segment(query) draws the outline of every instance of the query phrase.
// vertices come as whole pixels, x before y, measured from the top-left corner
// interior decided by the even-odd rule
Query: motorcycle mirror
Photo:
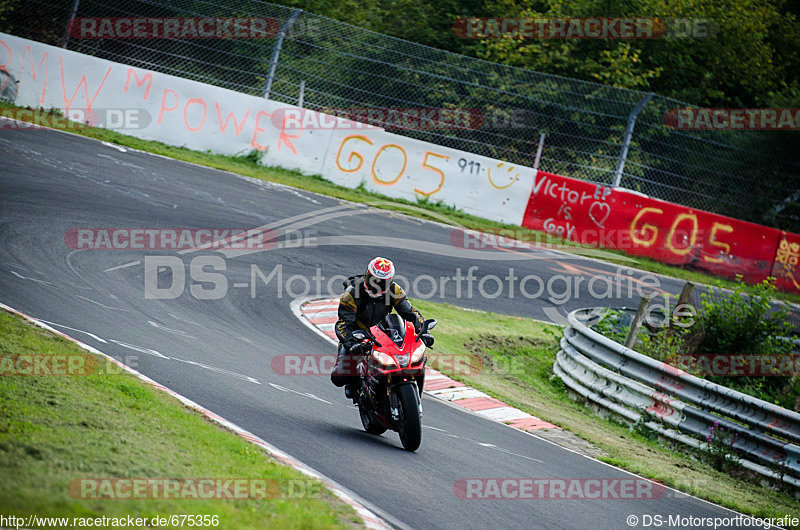
[[[359,340],[367,339],[367,335],[361,330],[357,330],[352,333],[353,337]]]
[[[425,320],[426,328],[426,329],[430,330],[434,328],[437,324],[437,322],[435,319],[431,319],[426,321]]]

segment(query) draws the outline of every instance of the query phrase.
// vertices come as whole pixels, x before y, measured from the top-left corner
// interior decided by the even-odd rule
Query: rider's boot
[[[334,385],[340,388],[350,382],[351,374],[348,374],[347,364],[347,354],[345,348],[340,344],[338,351],[336,364],[331,374],[331,380]]]

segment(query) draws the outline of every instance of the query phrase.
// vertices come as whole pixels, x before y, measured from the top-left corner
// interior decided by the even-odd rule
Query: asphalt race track
[[[357,274],[375,254],[393,258],[401,274],[411,279],[420,275],[449,276],[477,265],[476,277],[492,274],[505,277],[511,267],[518,276],[539,275],[544,281],[559,274],[567,278],[613,272],[619,268],[551,251],[494,251],[490,260],[461,254],[451,243],[451,228],[392,213],[348,205],[336,200],[48,130],[1,130],[0,135],[0,301],[37,318],[105,352],[259,436],[332,478],[390,517],[391,522],[417,528],[543,527],[548,528],[626,528],[626,516],[648,514],[731,517],[730,511],[672,491],[655,500],[461,500],[453,492],[455,482],[465,478],[630,478],[626,473],[534,437],[425,396],[423,443],[417,453],[404,452],[394,432],[376,438],[363,432],[357,412],[325,376],[285,376],[272,371],[270,359],[281,354],[331,353],[331,346],[300,323],[290,309],[291,298],[274,277],[268,285],[253,272],[255,266],[267,277],[278,269],[283,278]],[[252,228],[271,225],[282,243],[267,251],[216,251],[72,250],[65,242],[65,233],[74,228]],[[546,297],[510,296],[507,290],[496,298],[459,296],[452,282],[434,297],[463,306],[551,320],[575,308],[597,305],[636,305],[638,294],[596,301],[584,286],[562,306]],[[143,256],[177,256],[188,266],[182,293],[173,299],[145,299]],[[217,299],[204,300],[192,294],[188,263],[197,256],[224,257],[227,293]],[[297,246],[298,239],[279,230],[287,225],[300,230],[309,245]],[[661,289],[677,294],[681,282],[659,278]],[[159,276],[159,287],[171,283],[166,268]],[[302,281],[292,283],[295,292],[302,290]],[[567,280],[553,286],[563,293]]]

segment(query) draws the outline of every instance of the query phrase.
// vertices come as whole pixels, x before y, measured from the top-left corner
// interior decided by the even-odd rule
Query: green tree
[[[574,78],[596,81],[620,87],[654,92],[661,95],[703,106],[767,106],[779,103],[794,104],[798,103],[800,63],[800,25],[794,12],[782,0],[649,0],[642,2],[623,0],[555,0],[540,2],[521,0],[495,0],[486,5],[496,16],[537,17],[651,17],[704,19],[712,21],[713,32],[706,38],[667,38],[634,40],[586,39],[554,40],[525,40],[517,39],[483,40],[473,46],[473,53],[484,59]]]

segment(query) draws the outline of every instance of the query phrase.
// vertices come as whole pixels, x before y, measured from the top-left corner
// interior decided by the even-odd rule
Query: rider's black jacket
[[[336,335],[344,347],[348,349],[358,341],[352,336],[352,332],[361,329],[366,330],[382,321],[394,308],[402,318],[413,323],[418,334],[423,323],[423,318],[419,311],[410,304],[404,292],[394,281],[385,294],[377,298],[373,298],[366,294],[363,284],[363,276],[356,276],[340,297],[338,312],[338,320],[335,327]]]

